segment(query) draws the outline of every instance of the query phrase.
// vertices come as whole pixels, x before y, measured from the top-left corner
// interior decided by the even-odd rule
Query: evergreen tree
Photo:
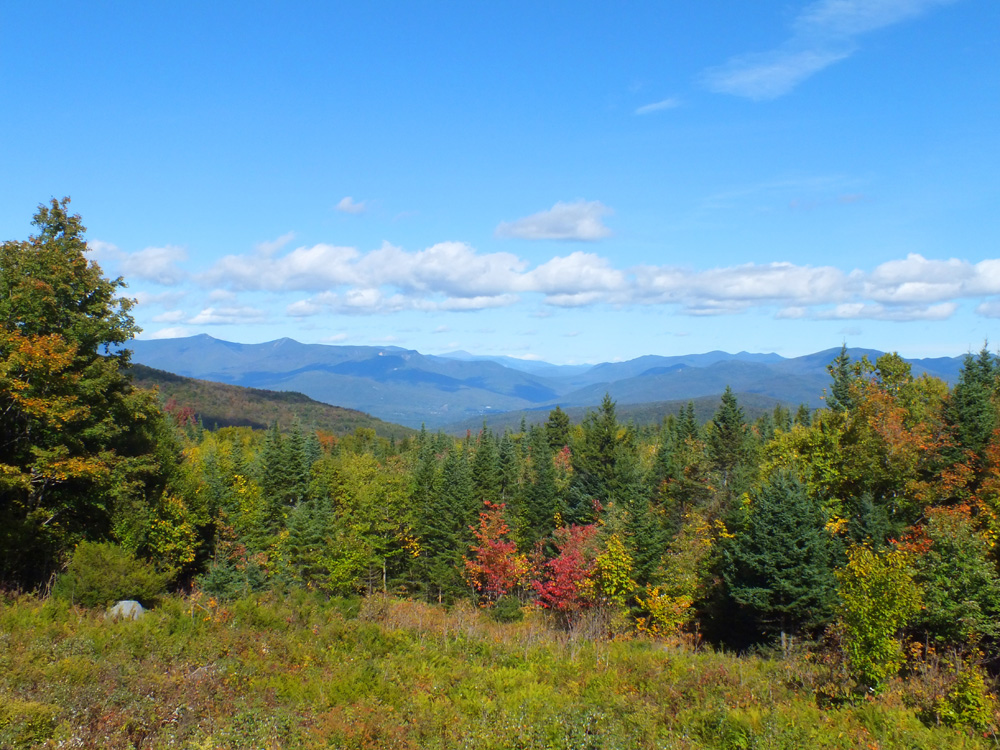
[[[787,635],[824,624],[831,616],[835,600],[836,583],[833,573],[835,565],[835,543],[825,527],[827,518],[819,503],[810,497],[798,476],[786,471],[777,471],[760,490],[751,493],[750,504],[745,510],[741,525],[724,554],[724,576],[730,596],[753,614],[765,632],[779,632],[784,647]]]
[[[565,446],[569,444],[570,436],[570,420],[568,415],[558,405],[549,414],[548,419],[545,425],[545,430],[550,448],[553,452],[559,451]]]
[[[478,504],[488,502],[493,505],[500,504],[501,482],[498,452],[495,438],[493,434],[484,424],[483,430],[480,434],[471,466],[474,491]]]
[[[564,510],[561,506],[555,479],[555,473],[550,445],[545,431],[535,425],[529,430],[528,437],[530,466],[529,479],[525,489],[525,526],[522,549],[530,549],[538,541],[549,536],[556,527],[555,516]]]
[[[708,434],[708,451],[713,467],[720,477],[721,497],[730,504],[749,487],[749,480],[756,469],[755,460],[755,439],[746,423],[744,413],[730,387],[727,386],[712,422],[712,428]]]
[[[463,578],[463,557],[472,540],[471,527],[475,521],[478,505],[475,500],[472,476],[464,446],[452,446],[441,469],[440,484],[419,509],[416,527],[421,551],[416,566],[429,599],[440,601],[452,601],[466,590]]]
[[[844,343],[839,354],[827,368],[832,380],[830,391],[826,398],[827,407],[834,411],[849,411],[853,405],[853,401],[850,390],[856,375],[852,372],[850,356]]]
[[[966,355],[958,380],[953,390],[946,415],[961,449],[971,452],[980,460],[999,422],[996,399],[1000,366],[985,346],[977,356]],[[954,460],[961,460],[962,456],[954,454]]]
[[[624,439],[619,438],[619,427],[616,415],[615,402],[606,393],[597,412],[589,412],[582,423],[583,439],[574,446],[572,456],[573,474],[566,520],[570,523],[585,524],[594,521],[598,509],[608,502],[610,492],[615,476],[618,448],[633,437],[632,432],[626,432]],[[634,444],[627,447],[634,449]]]

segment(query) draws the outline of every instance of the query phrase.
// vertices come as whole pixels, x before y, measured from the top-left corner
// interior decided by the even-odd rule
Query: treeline
[[[136,332],[127,301],[116,296],[124,281],[107,279],[84,257],[83,227],[63,201],[39,208],[37,236],[0,247],[0,574],[6,587],[44,588],[82,548],[92,561],[101,559],[85,541],[105,543],[153,566],[177,587],[195,587],[222,599],[268,588],[303,587],[332,595],[380,591],[447,604],[470,597],[502,618],[516,618],[524,604],[545,608],[566,628],[595,612],[608,613],[607,621],[654,635],[694,633],[733,647],[825,636],[863,688],[876,689],[903,665],[905,635],[929,649],[956,649],[964,665],[996,652],[1000,606],[996,543],[1000,527],[1000,363],[987,349],[967,359],[955,387],[926,376],[916,378],[896,354],[851,362],[845,351],[833,362],[826,409],[782,409],[749,424],[735,396],[727,389],[712,420],[699,425],[690,406],[652,428],[620,423],[610,397],[576,425],[557,407],[544,425],[496,434],[487,429],[460,439],[426,432],[396,441],[362,428],[346,438],[288,428],[203,430],[186,409],[160,410],[154,394],[134,388],[124,373],[129,353],[118,348]]]

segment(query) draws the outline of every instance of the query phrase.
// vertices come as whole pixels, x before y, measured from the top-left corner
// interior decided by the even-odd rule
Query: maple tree
[[[518,552],[516,543],[510,538],[510,529],[505,517],[505,503],[491,503],[488,499],[479,515],[479,525],[470,528],[476,540],[470,549],[471,557],[465,560],[466,575],[473,588],[490,604],[515,591],[526,582],[530,572],[530,567],[527,556]]]
[[[600,528],[595,524],[563,526],[553,532],[557,555],[542,565],[541,577],[532,582],[538,601],[543,607],[554,610],[566,619],[570,619],[579,611],[590,608],[596,603],[593,577],[596,570],[596,561],[598,553],[597,536]]]

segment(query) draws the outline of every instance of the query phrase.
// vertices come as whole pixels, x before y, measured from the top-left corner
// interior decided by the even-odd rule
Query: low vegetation
[[[203,595],[169,598],[138,621],[105,622],[101,611],[76,608],[61,600],[24,596],[4,599],[0,618],[0,747],[202,748],[706,748],[985,748],[997,745],[993,732],[971,727],[966,714],[982,713],[983,686],[969,672],[956,674],[942,662],[892,682],[878,699],[844,700],[851,687],[837,665],[815,660],[807,650],[739,657],[693,647],[691,638],[660,640],[639,637],[593,638],[604,624],[584,621],[569,631],[557,630],[543,612],[531,609],[520,623],[501,624],[466,602],[450,608],[377,596],[363,600],[332,600],[297,589],[286,596],[272,593],[221,603]]]

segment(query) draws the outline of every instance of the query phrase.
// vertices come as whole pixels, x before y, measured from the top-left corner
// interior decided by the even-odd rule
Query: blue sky
[[[397,345],[435,354],[457,349],[565,362],[592,362],[723,349],[799,355],[847,343],[919,356],[955,356],[1000,338],[1000,4],[992,0],[847,0],[642,3],[552,2],[373,2],[360,3],[6,3],[0,11],[0,239],[23,239],[37,203],[68,194],[85,221],[93,256],[109,275],[124,275],[145,338],[202,334],[249,343],[288,336],[307,343]]]

